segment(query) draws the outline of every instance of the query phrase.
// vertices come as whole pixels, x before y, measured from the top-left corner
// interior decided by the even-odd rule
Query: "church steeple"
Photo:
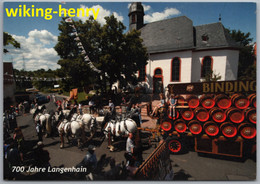
[[[129,9],[129,15],[128,13],[129,19],[129,29],[130,31],[134,29],[138,30],[138,29],[142,28],[142,27],[144,23],[143,18],[144,20],[144,9],[141,3],[142,2],[135,2],[131,3],[131,5]]]

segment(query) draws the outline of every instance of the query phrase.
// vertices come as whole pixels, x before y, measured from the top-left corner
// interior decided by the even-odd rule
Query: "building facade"
[[[168,84],[185,83],[189,83],[203,81],[207,75],[215,74],[221,77],[221,81],[237,79],[239,53],[238,48],[238,44],[233,41],[221,22],[197,26],[193,26],[193,22],[187,16],[182,16],[150,23],[144,25],[144,10],[141,3],[132,3],[129,10],[129,29],[130,31],[134,29],[140,30],[143,43],[147,49],[149,57],[148,64],[138,72],[140,83],[143,86],[150,92],[155,93],[159,93],[164,91]]]
[[[4,77],[3,75],[4,83],[3,85],[4,89],[3,94],[4,102],[4,106],[15,103],[15,95],[14,95],[16,90],[16,86],[14,74],[13,67],[12,63],[3,62],[3,67]]]

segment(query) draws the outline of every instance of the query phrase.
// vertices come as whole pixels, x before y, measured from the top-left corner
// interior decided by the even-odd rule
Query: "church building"
[[[238,66],[239,55],[238,44],[233,40],[225,29],[221,22],[196,26],[193,26],[192,20],[185,16],[182,16],[150,23],[144,25],[144,9],[141,3],[137,2],[131,4],[129,11],[129,31],[135,29],[141,31],[141,37],[149,55],[147,65],[138,72],[140,84],[146,88],[148,92],[155,93],[160,93],[170,84],[201,82],[205,80],[205,77],[211,73],[221,76],[220,81],[235,80],[237,79]]]

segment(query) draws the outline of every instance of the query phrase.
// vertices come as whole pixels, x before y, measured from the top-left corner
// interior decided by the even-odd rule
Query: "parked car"
[[[38,104],[43,104],[49,102],[49,100],[46,96],[38,94],[36,96],[36,100]]]

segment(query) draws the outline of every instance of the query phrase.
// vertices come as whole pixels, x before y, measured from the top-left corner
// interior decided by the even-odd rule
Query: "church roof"
[[[178,50],[186,49],[190,49],[194,48],[193,37],[193,26],[192,21],[185,16],[180,16],[182,17],[178,17],[170,19],[163,20],[151,23],[146,24],[140,29],[141,33],[141,36],[144,42],[144,44],[147,48],[149,53],[160,52],[164,52]]]
[[[215,23],[197,26],[194,27],[194,31],[196,36],[196,40],[195,44],[196,50],[206,49],[221,48],[228,47],[235,48],[239,46],[231,37],[227,31],[225,29],[221,22],[219,22]]]
[[[232,40],[230,36],[225,30],[223,25],[219,22],[216,23],[197,26],[193,26],[193,22],[185,16],[181,16],[173,18],[159,21],[146,24],[140,29],[142,38],[147,49],[149,53],[165,52],[183,50],[202,50],[206,49],[229,48],[235,48],[239,46]]]

